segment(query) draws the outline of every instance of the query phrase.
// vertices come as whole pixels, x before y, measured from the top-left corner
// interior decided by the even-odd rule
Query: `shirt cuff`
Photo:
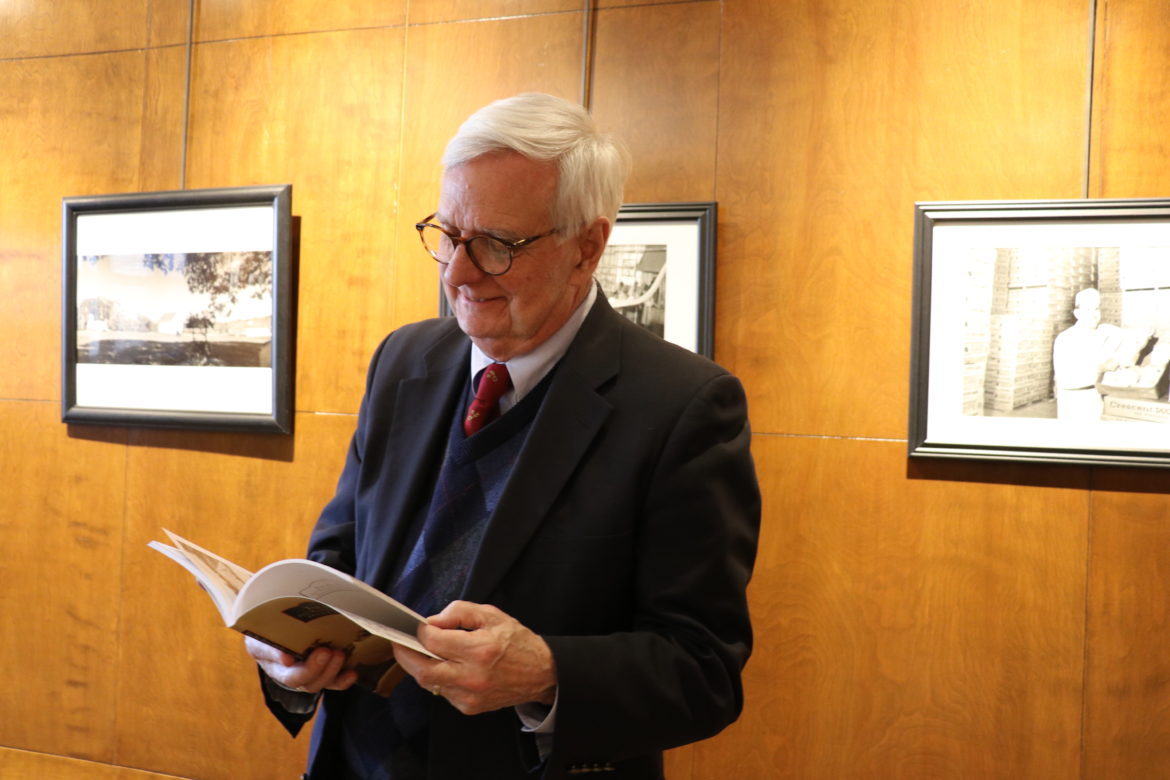
[[[552,751],[552,743],[554,734],[557,705],[559,694],[558,690],[551,706],[533,702],[517,705],[513,708],[522,724],[522,731],[534,734],[537,750],[541,761],[547,760]]]

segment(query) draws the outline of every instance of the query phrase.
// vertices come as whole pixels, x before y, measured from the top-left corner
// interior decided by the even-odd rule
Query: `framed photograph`
[[[916,204],[909,451],[911,456],[1061,462],[1097,465],[1170,466],[1170,399],[1167,392],[1170,357],[1170,200],[1116,200],[937,202]]]
[[[62,416],[64,422],[280,433],[290,433],[292,424],[291,185],[280,185],[65,198],[63,202],[63,297]]]
[[[712,202],[696,203],[655,203],[623,205],[604,254],[595,275],[612,307],[629,319],[673,343],[708,357],[713,357],[714,256],[715,252],[716,204]]]

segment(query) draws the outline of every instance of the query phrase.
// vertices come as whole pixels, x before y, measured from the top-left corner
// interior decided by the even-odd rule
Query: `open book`
[[[253,573],[163,528],[174,546],[152,540],[148,545],[187,569],[210,596],[227,626],[304,660],[314,648],[325,645],[348,651],[347,668],[358,671],[359,683],[387,696],[403,675],[393,660],[392,646],[397,643],[437,659],[420,644],[415,634],[425,618],[371,586],[333,568],[303,558],[276,561]]]

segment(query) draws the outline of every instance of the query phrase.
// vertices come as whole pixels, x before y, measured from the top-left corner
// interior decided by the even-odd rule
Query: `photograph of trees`
[[[77,260],[77,362],[134,365],[158,365],[272,367],[273,267],[271,251],[241,251],[159,254],[109,255],[80,255]]]

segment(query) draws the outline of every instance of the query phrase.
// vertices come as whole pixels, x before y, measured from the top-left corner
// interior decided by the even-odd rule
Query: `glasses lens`
[[[489,236],[478,236],[468,241],[467,247],[471,251],[473,258],[483,271],[489,274],[501,274],[509,269],[511,261],[511,251],[505,244]]]
[[[425,247],[430,254],[437,260],[444,263],[449,262],[454,252],[454,242],[437,225],[427,224],[419,230]]]
[[[464,241],[453,240],[439,225],[427,223],[419,228],[420,235],[427,251],[442,264],[450,263],[454,257],[458,244],[462,242],[472,262],[482,271],[491,275],[499,275],[509,270],[511,263],[511,251],[507,245],[489,236],[477,236]]]

